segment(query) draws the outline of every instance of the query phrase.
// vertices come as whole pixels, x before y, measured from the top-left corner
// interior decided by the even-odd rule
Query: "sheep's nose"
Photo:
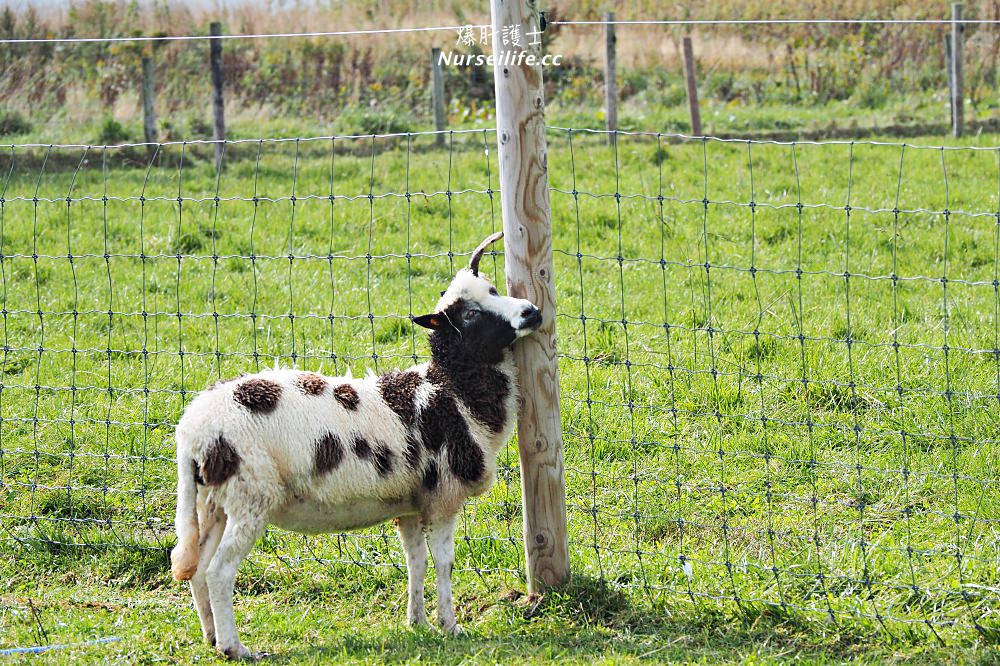
[[[537,307],[530,305],[522,312],[522,328],[538,329],[542,322],[542,316],[540,311]]]

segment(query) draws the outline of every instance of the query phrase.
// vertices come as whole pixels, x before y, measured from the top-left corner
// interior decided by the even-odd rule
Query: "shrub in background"
[[[0,113],[0,136],[16,135],[29,133],[32,129],[31,123],[19,113],[11,110],[2,110]]]
[[[127,130],[123,124],[108,115],[102,122],[98,138],[98,142],[105,145],[114,145],[130,142],[130,136]]]

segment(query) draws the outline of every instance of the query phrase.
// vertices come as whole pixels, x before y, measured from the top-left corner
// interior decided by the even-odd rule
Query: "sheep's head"
[[[538,329],[542,322],[541,312],[529,300],[499,295],[495,286],[477,270],[483,254],[491,244],[502,237],[502,231],[487,238],[473,253],[468,268],[460,270],[440,299],[433,313],[413,318],[415,323],[435,331],[432,342],[452,342],[449,346],[461,348],[463,355],[495,363],[502,355],[502,351],[516,340]]]

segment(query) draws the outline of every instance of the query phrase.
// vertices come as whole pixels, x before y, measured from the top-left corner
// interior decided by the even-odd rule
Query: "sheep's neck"
[[[502,349],[495,358],[486,358],[463,353],[448,344],[449,341],[431,336],[432,359],[428,371],[428,378],[435,384],[449,388],[469,409],[473,416],[495,432],[502,432],[509,416],[505,411],[506,400],[511,390],[512,369],[502,367],[510,352]]]

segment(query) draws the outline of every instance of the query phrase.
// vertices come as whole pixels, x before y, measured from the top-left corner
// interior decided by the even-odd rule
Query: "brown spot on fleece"
[[[202,477],[199,463],[195,460],[192,460],[193,472],[194,479],[197,485],[205,485],[205,479]]]
[[[373,449],[373,463],[380,475],[385,476],[391,473],[393,469],[393,463],[394,457],[393,452],[384,445],[376,443]]]
[[[278,404],[281,394],[281,386],[277,382],[267,379],[253,378],[245,381],[238,385],[234,391],[234,400],[252,412],[260,414],[268,414],[274,411]]]
[[[461,399],[475,418],[494,433],[501,431],[507,418],[505,403],[510,390],[508,379],[501,371],[489,366],[469,366],[449,371],[432,364],[427,373],[428,380],[437,386],[450,390]]]
[[[400,418],[405,425],[410,426],[415,422],[416,414],[415,393],[423,381],[419,373],[412,371],[401,372],[394,371],[379,378],[378,385],[381,395],[386,403]]]
[[[204,461],[200,467],[201,475],[206,485],[218,485],[224,482],[237,473],[240,463],[240,457],[230,442],[220,435],[207,451]]]
[[[343,460],[344,452],[343,446],[339,437],[332,433],[327,433],[315,443],[315,465],[316,473],[320,475],[327,473],[337,468]]]
[[[325,391],[327,384],[326,380],[318,374],[312,373],[304,373],[297,378],[296,383],[298,387],[304,394],[314,396],[320,395]]]
[[[360,398],[355,388],[348,384],[342,384],[334,387],[334,396],[339,403],[345,408],[351,411],[356,411],[360,403]]]
[[[353,447],[356,455],[359,459],[369,460],[373,464],[380,475],[384,476],[390,473],[393,467],[393,453],[384,445],[378,442],[373,444],[369,443],[367,439],[360,435],[356,435],[354,441]]]
[[[432,451],[437,451],[445,447],[451,473],[459,480],[470,483],[480,481],[485,473],[484,455],[478,443],[472,438],[467,425],[458,409],[454,398],[447,392],[440,389],[432,396],[427,408],[421,412],[419,428],[423,445]]]
[[[437,464],[432,461],[424,472],[422,480],[422,485],[425,491],[432,492],[437,488],[439,480],[439,473]]]

